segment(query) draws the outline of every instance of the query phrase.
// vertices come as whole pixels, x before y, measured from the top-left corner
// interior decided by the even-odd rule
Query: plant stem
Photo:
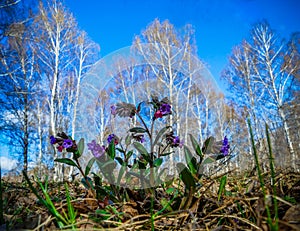
[[[269,153],[269,157],[271,173],[271,182],[273,193],[273,197],[275,217],[275,225],[272,227],[274,228],[273,230],[277,231],[278,229],[278,206],[276,196],[277,195],[275,183],[275,175],[274,158],[273,156],[271,143],[268,126],[266,123],[265,127],[267,139]]]
[[[155,192],[152,188],[151,193],[151,206],[150,210],[151,208],[150,214],[151,212],[151,231],[154,231],[155,230],[154,223],[154,215],[155,217],[154,210],[154,192]]]
[[[87,177],[84,173],[79,162],[77,158],[75,160],[79,170],[81,174],[84,178],[87,184],[91,190],[91,191],[93,194],[94,198],[96,198],[96,194],[94,190],[93,189],[92,184],[91,186],[90,182]]]
[[[254,137],[251,125],[251,124],[249,117],[247,121],[248,123],[250,136],[251,138],[251,142],[253,150],[254,157],[259,179],[261,188],[263,193],[264,199],[265,208],[268,216],[267,221],[271,229],[272,230],[273,230],[273,226],[272,222],[271,215],[268,204],[267,199],[266,192],[261,170],[260,168],[259,159],[258,161],[258,156],[255,144]]]

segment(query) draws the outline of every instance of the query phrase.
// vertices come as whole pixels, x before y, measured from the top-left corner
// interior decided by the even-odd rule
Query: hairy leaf
[[[77,146],[79,154],[78,158],[83,154],[84,148],[84,138],[81,138],[78,143]]]
[[[153,164],[154,167],[158,167],[162,164],[163,160],[162,158],[156,158],[153,163]]]
[[[85,176],[87,176],[89,174],[90,170],[93,165],[95,161],[95,160],[94,156],[93,158],[91,158],[86,166],[85,171]]]
[[[196,158],[192,155],[189,149],[185,146],[184,145],[184,150],[186,162],[187,165],[192,174],[196,174],[198,170],[197,163],[197,162]]]
[[[72,160],[68,158],[58,158],[54,160],[54,161],[62,163],[69,165],[74,166],[78,168],[77,164]]]
[[[128,130],[131,132],[140,133],[145,133],[147,130],[141,127],[134,127]]]
[[[200,164],[203,158],[203,154],[201,148],[201,146],[196,140],[193,136],[192,134],[189,134],[191,142],[192,142],[192,147],[193,145],[194,150],[199,157],[201,158],[200,162]]]
[[[196,184],[195,185],[195,181],[191,173],[187,167],[182,163],[177,163],[176,168],[177,166],[177,170],[179,173],[180,177],[185,185],[187,187],[185,188],[191,189],[189,188],[194,188]]]

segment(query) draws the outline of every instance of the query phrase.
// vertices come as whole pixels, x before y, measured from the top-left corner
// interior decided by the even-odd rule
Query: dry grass
[[[191,206],[187,209],[181,210],[165,210],[154,218],[155,230],[268,230],[264,201],[257,176],[247,174],[243,176],[228,176],[225,193],[218,202],[219,179],[203,179],[201,187],[197,188],[192,200]],[[150,198],[141,196],[138,191],[130,190],[126,191],[129,196],[129,200],[125,202],[115,203],[104,208],[78,183],[69,183],[69,188],[73,199],[72,203],[77,213],[76,226],[78,230],[151,230],[150,207]],[[12,178],[3,180],[4,217],[7,225],[2,225],[1,231],[6,227],[10,230],[56,230],[55,220],[37,200],[25,183],[17,183]],[[300,175],[295,173],[278,173],[276,177],[277,194],[280,230],[300,230]],[[52,182],[49,186],[49,193],[57,208],[61,212],[67,208],[64,185]],[[162,209],[162,199],[170,200],[172,196],[166,193],[162,188],[157,188],[154,203],[154,213]],[[274,213],[271,197],[270,175],[266,172],[264,176],[272,214]],[[177,199],[171,204],[172,208],[176,208],[185,195],[178,195]],[[107,215],[99,214],[100,209],[107,211]],[[72,230],[70,226],[64,230]]]

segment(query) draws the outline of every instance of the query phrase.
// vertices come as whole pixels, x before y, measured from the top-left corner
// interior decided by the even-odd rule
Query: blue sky
[[[259,20],[266,19],[275,30],[283,37],[288,38],[293,32],[300,31],[300,0],[172,0],[155,0],[151,1],[147,0],[105,0],[65,0],[66,6],[74,15],[81,29],[86,31],[93,41],[97,42],[101,47],[101,56],[103,57],[116,50],[131,45],[134,36],[139,34],[156,18],[163,20],[168,19],[176,28],[180,28],[188,23],[194,26],[196,33],[196,41],[198,48],[198,55],[207,64],[209,69],[218,82],[221,71],[227,63],[227,59],[233,47],[241,42],[243,38],[247,38],[252,25]]]

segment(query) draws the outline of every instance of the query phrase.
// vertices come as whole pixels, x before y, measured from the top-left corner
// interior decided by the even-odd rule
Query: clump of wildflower
[[[225,156],[227,156],[229,153],[230,146],[228,140],[229,139],[225,136],[223,141],[222,146],[220,150],[220,154],[221,153]]]
[[[57,137],[54,137],[52,134],[50,137],[50,142],[52,145],[57,144],[57,146],[56,147],[59,152],[61,152],[65,149],[69,152],[73,152],[77,150],[77,146],[75,140],[73,140],[63,132],[57,134]]]
[[[97,144],[95,140],[92,140],[92,142],[87,144],[88,148],[88,150],[90,150],[94,156],[95,158],[99,158],[105,154],[106,150],[105,146],[101,146],[100,144]]]
[[[163,104],[161,105],[159,110],[161,111],[162,115],[166,115],[171,114],[171,105],[167,104]]]
[[[114,140],[114,144],[117,145],[118,143],[118,139],[115,134],[110,134],[107,139],[107,141],[109,144],[113,141],[111,140]]]
[[[161,105],[157,111],[155,112],[154,117],[155,119],[159,118],[163,118],[161,117],[171,114],[171,105],[169,104],[164,104],[166,103],[162,104]]]
[[[183,141],[180,140],[179,136],[175,136],[172,130],[171,132],[167,133],[166,136],[166,141],[169,145],[170,144],[171,147],[180,147],[180,149],[183,145]]]

